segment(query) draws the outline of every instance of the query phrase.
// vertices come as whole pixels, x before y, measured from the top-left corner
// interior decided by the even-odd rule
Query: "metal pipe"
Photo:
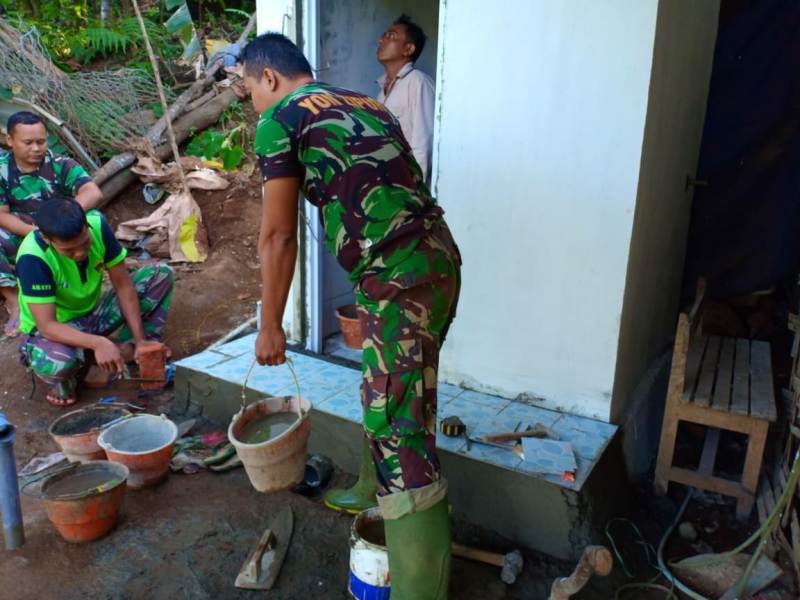
[[[13,550],[22,546],[25,542],[16,466],[13,449],[13,442],[15,435],[15,429],[7,419],[4,414],[0,412],[0,508],[2,515],[4,538],[6,550]]]

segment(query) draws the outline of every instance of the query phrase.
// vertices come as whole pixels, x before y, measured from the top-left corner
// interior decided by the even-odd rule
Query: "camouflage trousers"
[[[19,348],[23,365],[31,369],[37,377],[50,387],[58,387],[59,395],[63,398],[72,397],[76,390],[79,376],[87,365],[87,352],[82,348],[65,345],[45,338],[34,331],[25,338]],[[175,278],[172,268],[163,264],[142,267],[131,275],[139,300],[144,330],[148,339],[162,340]],[[70,326],[86,333],[107,337],[117,331],[116,342],[121,343],[130,342],[133,336],[127,325],[115,291],[111,289],[103,292],[98,304],[92,312],[69,322]]]
[[[16,255],[23,238],[4,229],[0,228],[0,287],[17,287],[14,264],[15,266]]]
[[[434,226],[409,258],[379,274],[365,276],[356,287],[356,299],[359,318],[364,336],[362,400],[364,411],[364,428],[375,464],[379,495],[383,496],[425,486],[440,480],[440,466],[436,451],[437,378],[439,351],[455,313],[460,289],[460,255],[446,224],[442,222]]]

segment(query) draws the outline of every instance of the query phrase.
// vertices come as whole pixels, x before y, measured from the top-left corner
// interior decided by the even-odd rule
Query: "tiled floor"
[[[561,413],[442,383],[439,387],[439,418],[456,415],[466,423],[470,436],[521,429],[540,423],[556,432],[561,440],[572,444],[578,466],[575,482],[568,481],[557,475],[543,474],[534,457],[522,458],[509,450],[472,442],[468,450],[465,437],[449,438],[437,432],[437,446],[441,449],[503,468],[528,474],[570,489],[579,490],[616,431],[616,426],[582,417]],[[289,352],[303,395],[311,401],[315,409],[357,423],[361,421],[360,385],[361,377],[359,370],[331,363],[322,359],[293,352]],[[241,386],[253,361],[252,350],[255,336],[251,334],[219,347],[178,361],[177,367],[202,372]],[[247,383],[248,388],[269,395],[287,395],[295,393],[295,384],[288,366],[265,367],[255,366]]]
[[[355,349],[350,347],[345,344],[342,334],[338,333],[325,339],[324,346],[324,354],[329,355],[359,363],[361,362],[362,353],[361,349]]]

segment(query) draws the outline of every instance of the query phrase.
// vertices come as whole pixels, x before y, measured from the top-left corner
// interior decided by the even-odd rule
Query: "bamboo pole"
[[[164,91],[157,62],[137,0],[131,0],[143,37],[148,55],[153,69],[156,84],[165,118],[168,138],[175,160],[183,191],[190,194],[191,193],[187,182],[184,170],[180,161],[180,156],[172,124],[172,120],[169,113],[169,108]]]

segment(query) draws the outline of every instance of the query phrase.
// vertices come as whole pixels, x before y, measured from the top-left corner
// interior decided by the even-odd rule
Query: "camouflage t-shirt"
[[[12,214],[19,216],[33,216],[42,203],[56,193],[74,198],[82,186],[93,180],[82,166],[72,159],[61,155],[55,155],[48,151],[38,169],[30,174],[20,171],[11,152],[0,155],[0,206],[9,206]]]
[[[320,83],[310,83],[299,88],[261,115],[256,131],[255,147],[264,180],[283,177],[300,177],[303,194],[320,210],[327,246],[349,274],[352,281],[397,265],[412,254],[424,234],[443,214],[424,183],[423,176],[395,117],[379,102],[365,95]]]

